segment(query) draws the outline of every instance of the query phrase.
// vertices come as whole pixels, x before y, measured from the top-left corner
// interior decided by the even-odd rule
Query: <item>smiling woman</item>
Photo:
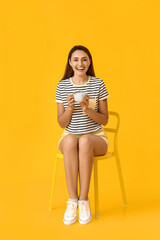
[[[72,68],[74,72],[74,76],[72,78],[73,82],[74,80],[76,84],[80,84],[84,82],[81,81],[87,78],[86,73],[88,69],[90,64],[91,64],[91,62],[88,55],[87,54],[87,53],[81,50],[77,50],[75,51],[74,51],[70,59],[69,58],[69,63]],[[82,74],[79,74],[80,73]]]
[[[69,194],[69,199],[66,211],[63,220],[65,224],[71,224],[75,222],[76,218],[77,207],[79,206],[79,221],[82,225],[91,221],[91,214],[88,196],[91,175],[93,163],[93,156],[106,154],[108,150],[109,144],[108,139],[102,125],[106,125],[108,121],[108,110],[107,99],[109,95],[103,80],[95,76],[92,59],[92,57],[88,49],[83,46],[79,45],[73,47],[69,53],[65,73],[61,81],[57,85],[56,94],[57,110],[58,122],[61,127],[65,129],[58,143],[58,148],[64,156],[64,161],[67,185]],[[77,188],[78,173],[79,173],[80,187],[80,194],[78,197]],[[74,98],[74,96],[84,96],[79,102],[79,98]]]

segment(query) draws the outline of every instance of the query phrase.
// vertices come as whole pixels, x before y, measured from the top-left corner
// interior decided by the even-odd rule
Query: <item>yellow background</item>
[[[0,221],[2,239],[60,239],[81,238],[102,239],[160,239],[159,227],[160,213],[160,157],[159,137],[160,123],[159,112],[160,100],[159,95],[160,87],[160,52],[159,19],[160,7],[159,1],[123,1],[88,0],[75,1],[71,0],[19,1],[1,1],[0,8],[0,103],[0,119],[1,145],[0,156],[1,161],[0,172]],[[57,122],[57,108],[55,100],[57,83],[63,77],[69,51],[75,45],[84,45],[89,49],[92,55],[96,76],[103,79],[109,92],[108,105],[110,111],[116,111],[120,114],[121,120],[118,141],[119,152],[128,201],[128,206],[124,212],[117,171],[114,158],[99,163],[99,182],[100,218],[94,219],[94,202],[93,177],[91,182],[89,195],[93,219],[90,224],[83,226],[77,222],[71,226],[65,226],[62,221],[68,197],[63,162],[59,162],[57,175],[54,202],[56,209],[51,214],[48,210],[55,155],[57,151],[57,144],[62,130]]]

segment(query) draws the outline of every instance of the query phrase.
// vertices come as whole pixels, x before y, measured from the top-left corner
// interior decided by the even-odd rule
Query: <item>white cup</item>
[[[80,92],[76,92],[78,93],[74,93],[73,96],[75,101],[79,103],[83,100],[86,93]]]

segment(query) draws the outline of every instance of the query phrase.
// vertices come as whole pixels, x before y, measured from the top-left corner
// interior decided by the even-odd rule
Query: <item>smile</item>
[[[84,69],[85,68],[81,69],[83,68],[77,68],[78,71],[83,71]]]

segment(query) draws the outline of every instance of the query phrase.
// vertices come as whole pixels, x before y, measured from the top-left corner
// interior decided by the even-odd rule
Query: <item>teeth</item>
[[[78,70],[81,70],[85,68],[83,68],[78,68]]]

